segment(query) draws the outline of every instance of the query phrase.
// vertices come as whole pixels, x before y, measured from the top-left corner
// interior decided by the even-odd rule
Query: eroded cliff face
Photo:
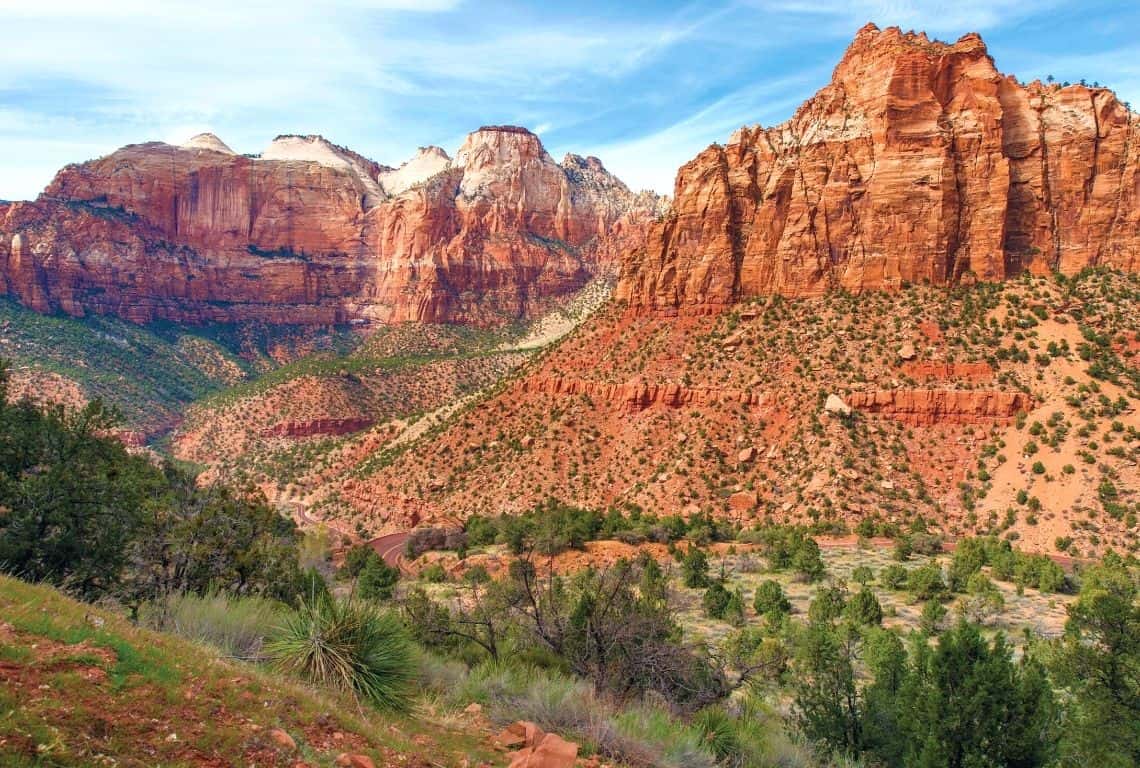
[[[636,311],[712,312],[743,298],[772,294],[807,297],[838,288],[854,291],[897,287],[904,282],[951,283],[965,279],[999,280],[1025,270],[1075,272],[1088,265],[1109,265],[1130,271],[1140,268],[1140,189],[1137,118],[1106,88],[1025,85],[998,72],[980,37],[968,34],[953,45],[930,41],[927,37],[869,25],[860,31],[827,84],[780,127],[740,129],[725,146],[713,145],[678,171],[672,215],[652,227],[646,245],[627,258],[617,293]]]
[[[0,274],[5,292],[41,312],[116,314],[140,323],[159,318],[183,322],[262,320],[281,323],[332,323],[353,319],[486,322],[527,315],[538,299],[576,290],[633,238],[639,241],[658,202],[632,193],[596,160],[571,157],[557,165],[534,134],[519,128],[489,127],[471,134],[453,161],[440,148],[427,148],[399,169],[388,168],[315,136],[281,136],[258,157],[239,156],[215,136],[201,135],[178,147],[157,143],[128,146],[104,158],[63,169],[37,202],[0,205]]]

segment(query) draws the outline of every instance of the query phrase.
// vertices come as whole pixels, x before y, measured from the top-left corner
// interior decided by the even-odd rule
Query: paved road
[[[405,531],[384,535],[365,542],[388,564],[393,567],[402,568],[403,556],[409,532]],[[332,522],[325,520],[319,520],[311,516],[303,505],[295,503],[285,504],[299,519],[302,526],[324,526],[353,541],[358,541],[359,537],[349,532],[339,528]]]
[[[399,568],[405,549],[406,543],[409,537],[409,532],[400,532],[382,536],[369,541],[368,544],[388,565]]]

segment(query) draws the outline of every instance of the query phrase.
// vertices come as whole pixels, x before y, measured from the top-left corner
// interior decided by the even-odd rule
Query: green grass
[[[285,606],[272,600],[257,597],[235,598],[222,592],[203,596],[191,594],[171,595],[162,603],[144,606],[140,617],[141,623],[148,628],[172,633],[190,640],[210,645],[234,658],[249,660],[261,659],[264,642],[280,624],[286,611]]]

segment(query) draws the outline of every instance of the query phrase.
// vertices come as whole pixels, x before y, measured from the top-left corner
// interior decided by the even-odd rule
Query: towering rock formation
[[[866,25],[858,34],[826,85],[782,126],[740,128],[725,146],[713,145],[678,171],[672,215],[651,229],[646,246],[627,258],[617,293],[636,311],[709,312],[746,297],[769,294],[816,295],[833,288],[859,290],[896,287],[905,280],[943,284],[965,279],[999,280],[1026,269],[1072,273],[1088,265],[1111,265],[1127,270],[1140,269],[1140,144],[1136,118],[1107,88],[1023,84],[998,72],[980,37],[969,34],[952,45],[931,41],[924,35]]]
[[[99,160],[63,169],[37,202],[0,205],[0,281],[6,292],[39,311],[116,314],[140,323],[159,318],[185,322],[256,320],[297,323],[343,322],[350,319],[488,322],[528,314],[537,299],[576,290],[634,233],[641,234],[658,201],[633,194],[594,159],[571,158],[558,166],[535,135],[521,128],[491,127],[471,133],[453,162],[440,148],[427,148],[398,169],[385,167],[316,136],[279,136],[259,157],[238,156],[216,136],[203,134],[178,147],[160,143],[129,146]]]

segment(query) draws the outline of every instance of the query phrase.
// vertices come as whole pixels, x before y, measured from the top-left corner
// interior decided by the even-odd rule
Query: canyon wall
[[[672,215],[651,227],[646,244],[627,258],[617,293],[635,311],[710,313],[741,299],[762,295],[811,296],[836,288],[854,291],[897,287],[906,282],[949,284],[968,279],[1001,280],[1024,270],[1074,272],[1091,264],[1140,269],[1140,188],[1137,117],[1106,88],[1025,84],[998,72],[981,38],[970,34],[951,44],[930,41],[925,35],[867,26],[860,30],[827,84],[784,124],[771,128],[741,128],[722,146],[714,144],[678,171]]]
[[[454,159],[437,147],[428,147],[398,169],[385,167],[316,136],[280,136],[260,156],[240,156],[213,135],[198,136],[181,146],[153,143],[129,146],[101,159],[64,168],[36,202],[0,204],[0,289],[40,312],[115,314],[139,323],[159,319],[187,322],[262,320],[277,323],[328,323],[354,320],[492,323],[529,314],[541,298],[573,292],[632,243],[640,243],[648,220],[661,204],[656,197],[633,194],[595,159],[568,155],[562,164],[555,163],[535,135],[519,127],[487,127],[470,134]]]

